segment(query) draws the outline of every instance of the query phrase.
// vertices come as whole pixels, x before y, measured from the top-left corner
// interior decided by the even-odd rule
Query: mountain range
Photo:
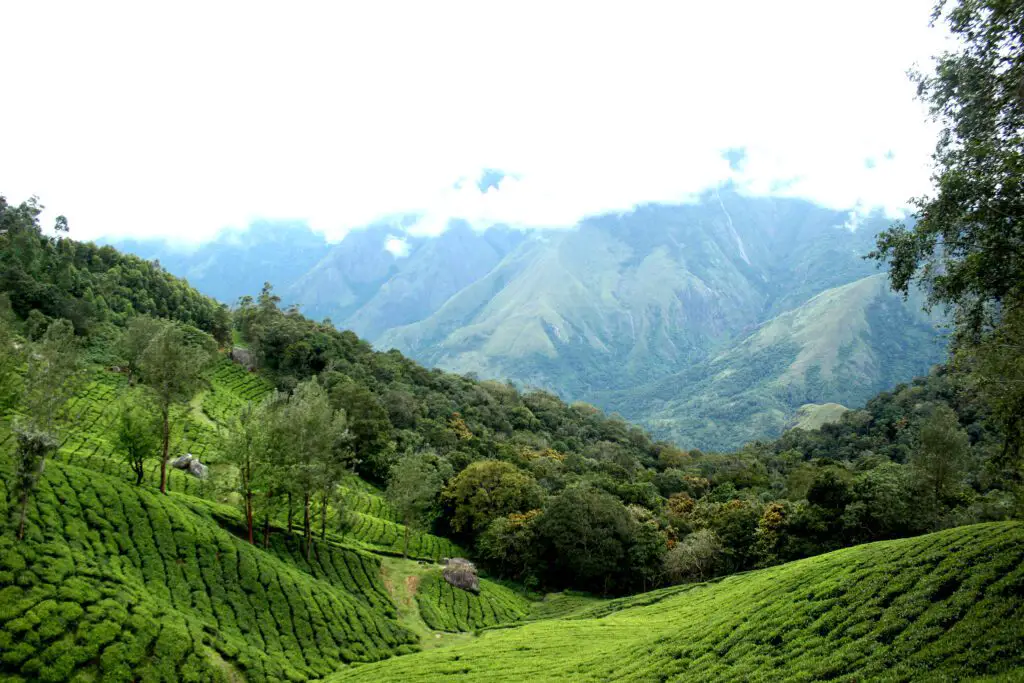
[[[885,274],[863,256],[873,248],[875,234],[892,222],[879,213],[859,218],[797,199],[750,197],[722,188],[686,205],[642,205],[629,212],[590,217],[568,230],[519,230],[499,225],[481,231],[456,220],[437,238],[409,234],[416,217],[401,217],[352,231],[334,245],[301,224],[259,223],[245,233],[229,232],[189,252],[160,241],[120,241],[117,247],[154,259],[204,292],[227,302],[257,291],[268,278],[286,303],[299,304],[305,314],[351,329],[383,349],[396,348],[424,364],[550,390],[566,399],[585,401],[618,412],[662,437],[692,448],[725,449],[780,433],[805,404],[832,402],[856,408],[879,391],[923,373],[946,353],[937,317],[922,311],[920,296],[904,301],[888,289]]]

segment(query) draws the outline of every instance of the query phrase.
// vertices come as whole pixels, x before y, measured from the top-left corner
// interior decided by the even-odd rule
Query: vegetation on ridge
[[[1019,646],[1024,615],[1024,527],[1018,522],[964,527],[910,539],[869,544],[705,584],[676,587],[587,607],[566,617],[486,632],[473,641],[341,672],[330,681],[432,681],[454,676],[469,681],[566,680],[583,681],[778,681],[851,679],[864,680],[959,680],[987,676],[1019,676],[1024,670],[1024,655]]]

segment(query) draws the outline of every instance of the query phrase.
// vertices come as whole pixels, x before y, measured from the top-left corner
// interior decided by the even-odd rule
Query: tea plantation
[[[863,545],[780,566],[725,578],[719,582],[674,588],[590,607],[565,618],[541,621],[507,629],[487,631],[469,643],[345,670],[330,681],[367,680],[437,681],[449,676],[476,681],[572,680],[577,681],[659,681],[960,680],[987,675],[1010,681],[1024,674],[1024,525],[1017,523],[994,523],[959,528],[911,539]]]
[[[27,542],[16,545],[8,535],[0,539],[0,623],[0,671],[10,680],[62,681],[77,675],[83,680],[221,680],[238,671],[248,680],[298,680],[321,677],[352,661],[369,661],[414,650],[418,639],[394,620],[394,608],[381,586],[378,560],[355,551],[317,546],[312,566],[298,563],[286,547],[269,554],[252,546],[196,511],[181,493],[169,497],[73,466],[50,463],[29,514]]]
[[[478,595],[452,586],[444,580],[440,570],[427,574],[420,582],[416,597],[421,616],[429,628],[439,631],[471,631],[518,621],[529,612],[529,603],[514,591],[499,584],[485,580],[480,580],[480,591]]]

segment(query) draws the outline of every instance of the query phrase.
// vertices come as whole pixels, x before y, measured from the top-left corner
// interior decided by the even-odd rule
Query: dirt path
[[[418,604],[415,598],[422,576],[431,571],[439,570],[439,566],[430,564],[421,564],[416,561],[382,556],[381,570],[383,582],[397,607],[399,622],[420,636],[421,647],[426,650],[468,640],[474,637],[472,633],[451,633],[434,631],[427,626],[420,614]]]

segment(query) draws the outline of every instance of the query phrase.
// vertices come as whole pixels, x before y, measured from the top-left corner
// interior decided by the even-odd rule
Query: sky
[[[668,2],[345,2],[5,3],[1,58],[5,104],[0,109],[0,193],[14,203],[36,194],[48,210],[43,220],[66,214],[73,238],[162,237],[193,244],[258,220],[302,220],[335,241],[354,228],[395,215],[417,215],[411,234],[438,234],[455,217],[481,227],[495,223],[562,229],[589,215],[628,210],[639,203],[692,201],[699,192],[730,181],[747,193],[803,197],[856,215],[880,207],[893,214],[929,188],[929,162],[937,133],[905,72],[916,64],[925,69],[945,44],[942,30],[929,27],[932,0]]]

